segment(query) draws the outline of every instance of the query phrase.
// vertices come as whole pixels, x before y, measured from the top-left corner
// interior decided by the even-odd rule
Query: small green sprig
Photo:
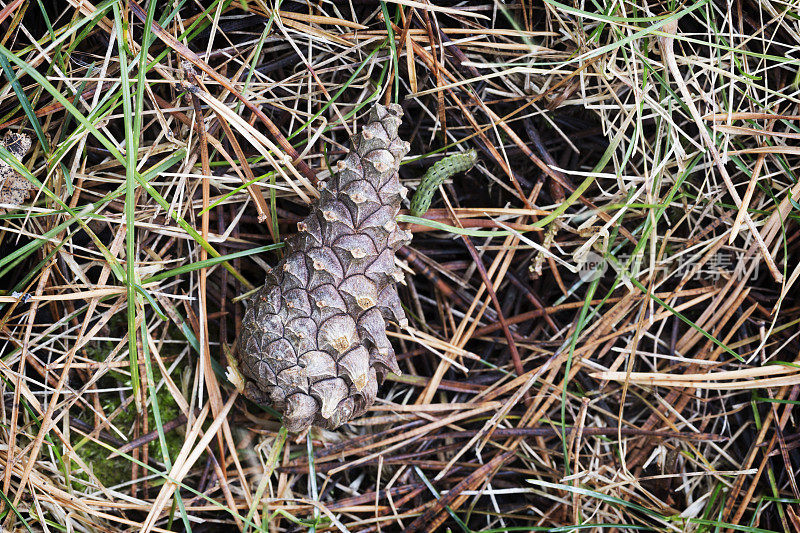
[[[421,216],[426,213],[430,205],[435,190],[448,178],[457,173],[466,171],[472,168],[477,160],[477,153],[475,149],[471,149],[466,152],[452,155],[442,159],[429,168],[423,177],[411,201],[410,212],[413,216]]]

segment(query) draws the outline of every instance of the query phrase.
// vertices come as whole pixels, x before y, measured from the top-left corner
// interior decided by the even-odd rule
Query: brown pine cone
[[[283,412],[285,425],[291,431],[301,431],[313,425],[333,429],[362,414],[374,401],[379,383],[389,371],[400,373],[392,347],[386,335],[386,319],[407,325],[395,285],[403,273],[395,267],[394,252],[411,240],[411,234],[400,229],[395,219],[406,190],[400,185],[397,172],[401,159],[409,151],[409,144],[399,139],[397,134],[402,112],[401,107],[376,105],[346,158],[337,164],[338,173],[327,182],[319,182],[320,197],[309,216],[298,224],[299,232],[288,240],[286,257],[267,274],[266,283],[251,299],[243,321],[237,356],[245,396],[260,404],[271,404]]]

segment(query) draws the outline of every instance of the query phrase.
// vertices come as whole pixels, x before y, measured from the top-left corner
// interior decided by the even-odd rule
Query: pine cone
[[[395,219],[406,190],[399,182],[397,171],[401,160],[410,146],[397,136],[402,114],[401,107],[376,105],[346,158],[337,164],[338,173],[328,182],[319,182],[320,197],[309,216],[298,224],[299,233],[287,240],[286,257],[267,274],[266,283],[251,299],[243,320],[237,355],[245,396],[259,404],[271,404],[284,413],[284,425],[291,431],[301,431],[313,425],[333,429],[362,414],[375,400],[378,384],[388,372],[400,373],[392,347],[386,335],[386,320],[392,320],[403,326],[407,323],[395,286],[403,274],[395,266],[395,251],[411,240],[411,234],[399,228]]]

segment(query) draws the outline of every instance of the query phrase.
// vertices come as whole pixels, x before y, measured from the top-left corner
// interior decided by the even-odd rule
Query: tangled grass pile
[[[11,531],[573,531],[800,531],[798,396],[800,238],[798,1],[583,2],[218,0],[206,2],[120,0],[5,0],[0,7],[0,136],[0,202],[0,526]],[[293,233],[375,103],[400,103],[406,116],[399,135],[412,147],[400,170],[401,183],[413,191],[428,168],[444,156],[477,150],[475,168],[445,180],[427,213],[412,217],[405,202],[398,220],[415,238],[398,252],[397,265],[407,274],[399,292],[409,323],[387,325],[402,374],[389,373],[367,414],[338,429],[288,433],[277,411],[248,402],[226,378],[226,366],[241,329],[244,303],[283,255],[282,240]]]

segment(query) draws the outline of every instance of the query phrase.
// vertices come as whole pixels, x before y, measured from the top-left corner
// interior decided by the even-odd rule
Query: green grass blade
[[[119,54],[120,72],[122,90],[125,133],[125,184],[126,188],[125,195],[124,213],[126,226],[126,268],[125,282],[127,289],[127,324],[129,357],[132,392],[139,412],[143,411],[143,403],[139,372],[136,317],[137,311],[136,285],[138,281],[136,274],[136,238],[135,215],[136,188],[135,175],[139,130],[135,130],[135,120],[133,116],[132,99],[128,74],[127,49],[121,45],[124,33],[122,17],[118,5],[114,4],[113,8]]]

